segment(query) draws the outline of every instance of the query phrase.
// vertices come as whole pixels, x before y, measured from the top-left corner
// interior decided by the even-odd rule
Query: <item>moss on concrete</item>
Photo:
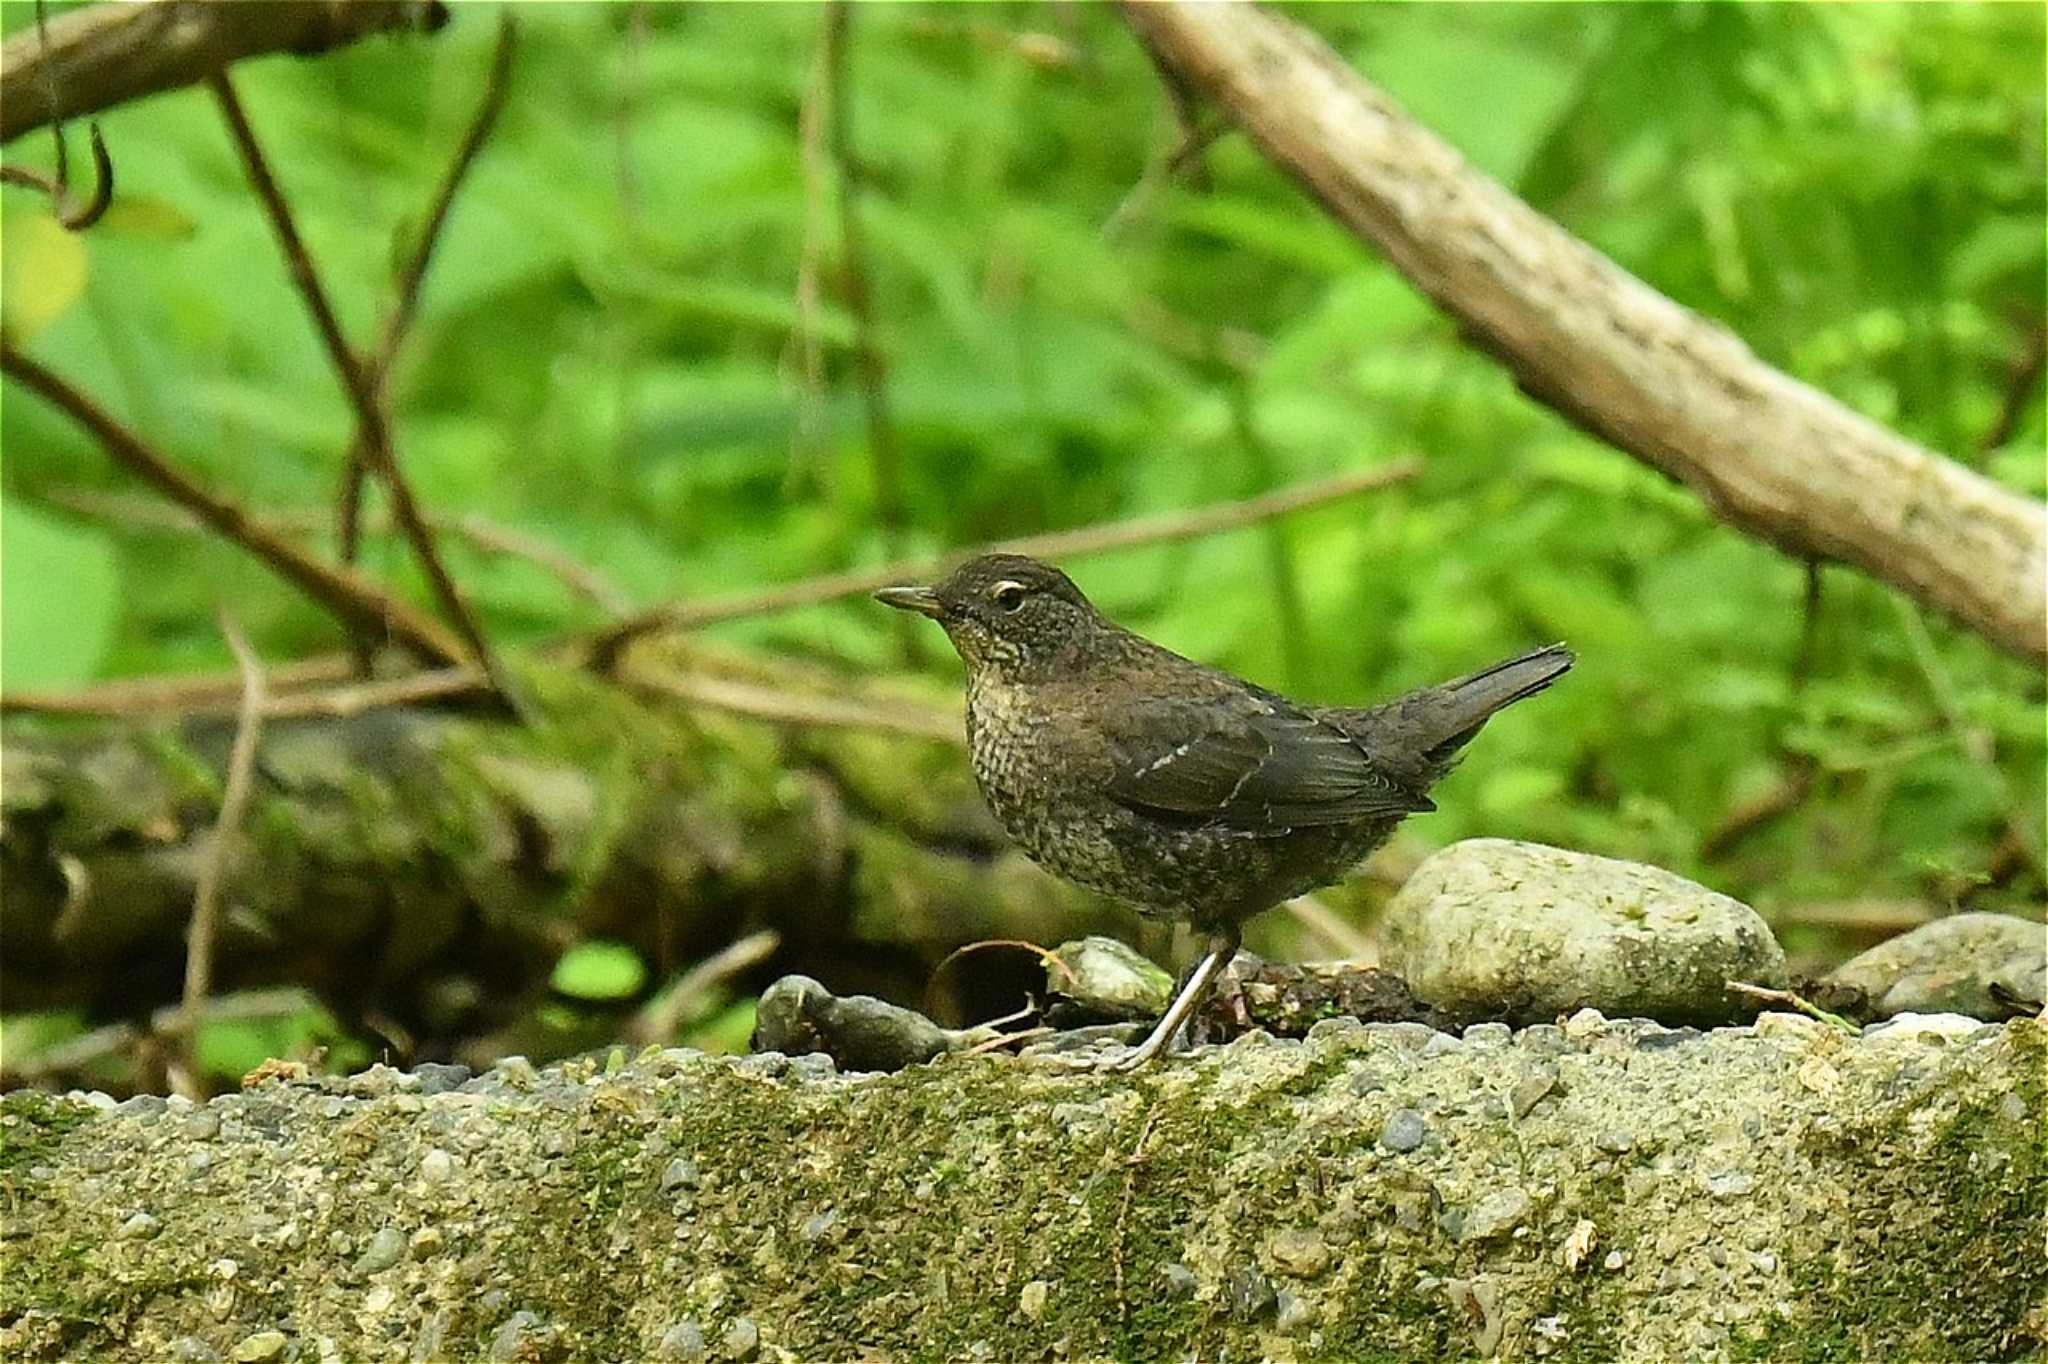
[[[112,1114],[37,1096],[8,1095],[0,1184],[9,1218],[0,1249],[0,1352],[10,1359],[157,1360],[185,1336],[226,1354],[254,1333],[284,1330],[305,1357],[403,1357],[435,1344],[447,1357],[658,1358],[663,1338],[691,1323],[714,1348],[742,1318],[759,1331],[761,1359],[1137,1359],[1187,1356],[1311,1360],[2021,1359],[2036,1355],[2044,1178],[2040,1148],[2042,1025],[2025,1020],[1944,1041],[1853,1041],[1791,1019],[1693,1037],[1626,1023],[1450,1038],[1413,1027],[1325,1026],[1303,1045],[1250,1038],[1134,1078],[1094,1073],[1057,1057],[953,1058],[889,1076],[835,1076],[814,1061],[650,1053],[618,1070],[497,1071],[453,1093],[421,1094],[416,1079],[382,1071],[323,1086],[273,1084],[199,1108]],[[1519,1117],[1507,1096],[1546,1067],[1559,1081]],[[1566,1254],[1580,1223],[1596,1228],[1589,1254]]]

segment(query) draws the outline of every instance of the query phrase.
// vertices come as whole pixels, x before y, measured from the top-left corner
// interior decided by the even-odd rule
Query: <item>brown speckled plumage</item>
[[[1234,950],[1239,923],[1253,914],[1339,877],[1382,842],[1406,814],[1434,808],[1425,794],[1492,713],[1543,688],[1572,665],[1572,654],[1555,645],[1370,709],[1339,709],[1296,703],[1148,642],[1104,618],[1059,570],[1019,555],[972,559],[935,587],[887,589],[880,599],[938,619],[967,666],[967,730],[975,775],[993,812],[1011,835],[1041,866],[1156,915],[1184,919],[1208,929]]]

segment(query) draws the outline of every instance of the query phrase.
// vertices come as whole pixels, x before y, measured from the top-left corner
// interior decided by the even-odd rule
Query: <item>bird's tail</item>
[[[1494,713],[1544,689],[1573,666],[1576,657],[1561,642],[1509,659],[1465,677],[1419,691],[1383,707],[1379,715],[1400,736],[1401,746],[1418,758],[1429,781],[1440,775]]]

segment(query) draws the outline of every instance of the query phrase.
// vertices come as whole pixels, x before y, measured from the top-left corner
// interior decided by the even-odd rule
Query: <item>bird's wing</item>
[[[1106,791],[1114,800],[1139,811],[1260,832],[1342,824],[1433,809],[1432,802],[1378,770],[1357,742],[1338,729],[1276,697],[1240,693],[1225,700],[1142,699],[1113,704],[1101,718],[1116,762]]]

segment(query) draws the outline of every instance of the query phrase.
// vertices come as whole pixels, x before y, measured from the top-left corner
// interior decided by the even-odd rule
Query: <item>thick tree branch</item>
[[[134,98],[196,83],[240,59],[279,52],[315,55],[377,33],[403,29],[432,31],[447,19],[441,0],[268,0],[261,4],[225,4],[194,0],[148,0],[144,3],[101,4],[66,13],[49,23],[47,50],[27,28],[0,46],[0,139],[8,142],[53,120],[91,114]]]
[[[2027,659],[2048,661],[2048,509],[1898,435],[1761,361],[1731,334],[1659,293],[1475,170],[1305,29],[1247,4],[1124,2],[1124,17],[1167,72],[1222,106],[1325,206],[1506,364],[1526,390],[1601,437],[1687,484],[1723,519],[1794,554],[1851,563]]]

